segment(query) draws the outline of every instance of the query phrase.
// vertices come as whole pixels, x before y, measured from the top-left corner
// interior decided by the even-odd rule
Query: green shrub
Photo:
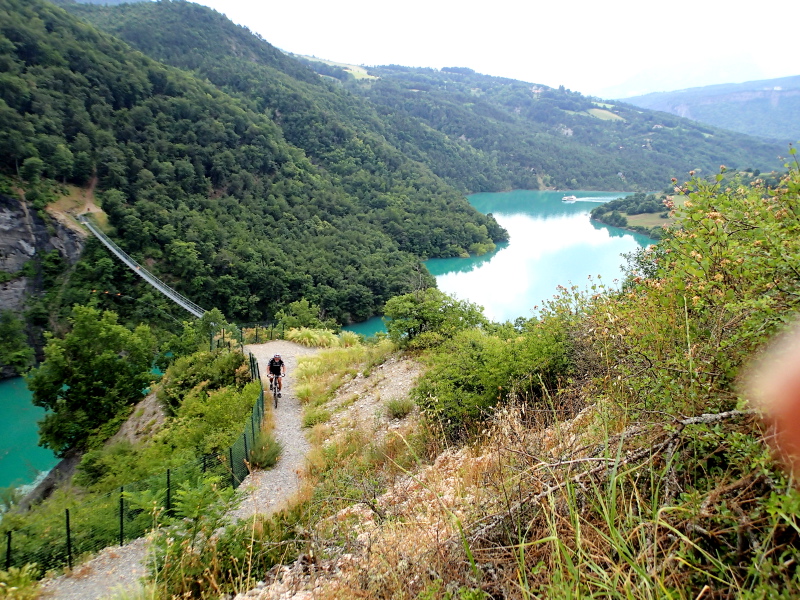
[[[0,570],[0,598],[12,600],[34,600],[39,594],[37,577],[38,573],[38,568],[36,564],[27,564],[20,568],[12,567],[7,571]]]
[[[312,427],[317,424],[326,422],[330,419],[331,415],[330,411],[317,407],[310,407],[303,416],[302,425],[305,428]]]
[[[183,402],[186,395],[196,387],[202,385],[204,389],[216,389],[227,386],[234,385],[240,389],[249,381],[249,371],[243,354],[225,349],[219,349],[212,352],[199,352],[177,359],[167,371],[164,377],[163,382],[158,392],[158,399],[171,415],[175,415]]]
[[[435,333],[448,338],[458,331],[486,324],[487,320],[482,313],[482,307],[470,302],[459,300],[433,288],[391,298],[385,305],[385,315],[391,319],[386,325],[390,338],[397,343],[409,343],[422,334]],[[434,335],[425,342],[426,346],[439,339]]]
[[[300,328],[287,331],[286,335],[286,339],[305,346],[331,348],[343,345],[341,338],[336,335],[333,331],[326,329],[316,329]],[[352,338],[347,337],[348,340],[352,342]]]
[[[360,345],[361,341],[361,336],[355,332],[349,331],[342,331],[339,335],[339,346],[347,348],[350,347]]]
[[[283,446],[279,440],[277,440],[271,432],[266,432],[262,430],[259,434],[250,452],[250,464],[255,467],[265,469],[275,466],[283,450]]]
[[[567,324],[560,315],[554,314],[540,320],[527,322],[521,333],[512,328],[496,328],[496,334],[480,329],[462,330],[435,350],[429,357],[431,367],[412,392],[412,397],[422,409],[424,414],[450,439],[462,438],[487,416],[496,404],[512,396],[534,401],[542,398],[547,389],[554,388],[559,378],[569,373],[570,359],[566,333]]]
[[[386,413],[389,418],[394,419],[401,419],[407,416],[414,408],[414,402],[408,398],[403,398],[399,399],[393,399],[387,402],[386,407]]]

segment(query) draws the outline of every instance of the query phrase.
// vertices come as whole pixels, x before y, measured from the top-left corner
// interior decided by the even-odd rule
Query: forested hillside
[[[338,174],[343,165],[365,160],[359,148],[351,147],[354,132],[371,153],[381,153],[387,141],[409,158],[420,161],[451,183],[471,192],[554,187],[565,189],[632,190],[662,189],[671,176],[682,178],[690,171],[713,173],[720,165],[771,170],[780,164],[776,157],[785,152],[785,145],[771,144],[687,120],[616,104],[603,103],[571,91],[479,74],[467,68],[417,69],[392,65],[368,70],[380,79],[354,79],[324,63],[293,60],[250,32],[209,9],[183,1],[141,3],[111,7],[64,4],[71,12],[122,38],[146,54],[179,67],[195,70],[229,93],[237,95],[278,123],[291,143],[302,148],[313,160]],[[360,173],[354,185],[375,185],[376,181]],[[323,77],[311,79],[305,64],[313,66]]]
[[[746,134],[790,142],[796,142],[800,136],[800,76],[753,81],[736,84],[724,84],[649,94],[625,99],[624,102],[646,109],[662,111]]]
[[[711,174],[721,165],[771,170],[779,166],[778,155],[785,154],[786,145],[777,145],[672,116],[633,108],[619,103],[606,103],[574,92],[508,79],[478,74],[467,68],[433,69],[411,68],[392,65],[369,70],[382,78],[375,85],[363,88],[368,97],[394,119],[418,118],[431,127],[496,157],[517,175],[516,187],[532,187],[537,179],[546,185],[562,189],[643,190],[662,189],[667,177],[685,178],[689,170]]]
[[[499,164],[496,158],[434,130],[417,119],[392,120],[381,116],[372,104],[319,76],[307,66],[308,62],[291,58],[245,28],[237,26],[222,15],[200,5],[180,1],[176,2],[141,3],[114,7],[87,6],[64,2],[65,8],[100,28],[121,38],[151,57],[180,68],[194,71],[271,119],[278,124],[289,142],[298,147],[358,195],[367,190],[387,191],[392,185],[384,172],[373,168],[374,163],[390,155],[392,164],[409,164],[409,159],[424,163],[438,175],[464,191],[494,191],[518,186],[511,170]],[[326,75],[334,71],[322,62],[311,63]],[[416,179],[430,176],[412,167]]]
[[[53,195],[40,193],[50,180],[85,185],[96,173],[102,203],[121,246],[203,307],[217,307],[237,319],[268,318],[289,302],[305,297],[321,306],[327,315],[342,321],[363,319],[380,310],[387,298],[433,279],[420,273],[419,257],[448,256],[489,249],[506,235],[491,218],[476,213],[459,192],[389,146],[366,143],[356,131],[332,126],[308,139],[321,145],[320,156],[347,148],[347,158],[320,165],[290,141],[308,133],[299,113],[282,118],[278,107],[255,106],[254,101],[233,97],[191,74],[160,64],[48,3],[4,0],[0,3],[0,170],[27,188],[27,198],[40,210]],[[108,261],[103,266],[80,264],[76,272],[89,286],[106,285],[113,289],[123,284]],[[299,81],[305,76],[310,87],[321,85],[315,73],[288,61]],[[286,101],[302,106],[305,100],[288,90]],[[66,294],[61,301],[79,300]]]

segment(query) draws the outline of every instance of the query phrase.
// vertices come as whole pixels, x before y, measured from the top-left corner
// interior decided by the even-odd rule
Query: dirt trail
[[[286,364],[287,376],[283,382],[283,392],[275,412],[275,436],[283,444],[283,451],[278,463],[272,470],[256,470],[247,476],[240,487],[244,492],[244,498],[231,515],[232,518],[246,518],[253,515],[270,513],[282,507],[288,499],[299,490],[299,475],[310,446],[302,431],[302,418],[300,402],[293,393],[293,376],[299,357],[316,353],[319,349],[306,347],[290,342],[278,340],[263,344],[246,346],[246,350],[250,351],[257,359],[264,382],[265,392],[268,392],[267,371],[267,363],[274,354],[279,353]]]
[[[243,496],[241,503],[230,515],[232,519],[245,518],[254,514],[267,514],[282,507],[299,489],[299,475],[309,446],[301,428],[301,405],[292,392],[292,378],[299,356],[317,353],[319,349],[306,347],[290,342],[278,340],[263,344],[245,346],[257,358],[262,376],[266,380],[268,360],[276,353],[280,353],[287,367],[287,376],[284,380],[283,392],[275,416],[275,435],[283,444],[283,452],[276,466],[268,471],[256,471],[247,476],[239,489]],[[95,558],[75,568],[72,573],[43,582],[41,597],[54,600],[100,600],[110,598],[124,590],[129,596],[140,587],[139,581],[147,573],[144,566],[148,548],[145,540],[140,538],[126,545],[106,548]]]

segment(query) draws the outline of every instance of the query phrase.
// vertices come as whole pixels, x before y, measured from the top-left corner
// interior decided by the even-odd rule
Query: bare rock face
[[[83,248],[83,238],[77,233],[55,220],[48,223],[26,204],[18,198],[0,194],[0,270],[9,273],[18,273],[29,260],[33,259],[36,255],[56,250],[71,264],[77,261]],[[27,296],[37,294],[41,291],[39,278],[21,275],[0,285],[0,310],[22,311]]]

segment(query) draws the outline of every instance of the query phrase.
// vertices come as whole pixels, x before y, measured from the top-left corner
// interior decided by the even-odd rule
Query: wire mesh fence
[[[0,523],[0,538],[4,552],[0,570],[23,566],[28,563],[36,563],[42,571],[73,565],[84,556],[95,553],[108,546],[125,543],[142,536],[173,514],[177,490],[197,488],[202,480],[211,475],[218,475],[222,484],[237,488],[247,475],[249,454],[259,433],[264,415],[264,391],[262,386],[241,434],[227,450],[214,455],[203,455],[198,459],[142,480],[126,484],[113,492],[94,497],[75,497],[68,503],[48,512],[47,507],[40,507],[36,521],[26,526],[14,528],[7,519]],[[259,366],[254,356],[249,354],[250,373],[254,381],[261,382]]]

